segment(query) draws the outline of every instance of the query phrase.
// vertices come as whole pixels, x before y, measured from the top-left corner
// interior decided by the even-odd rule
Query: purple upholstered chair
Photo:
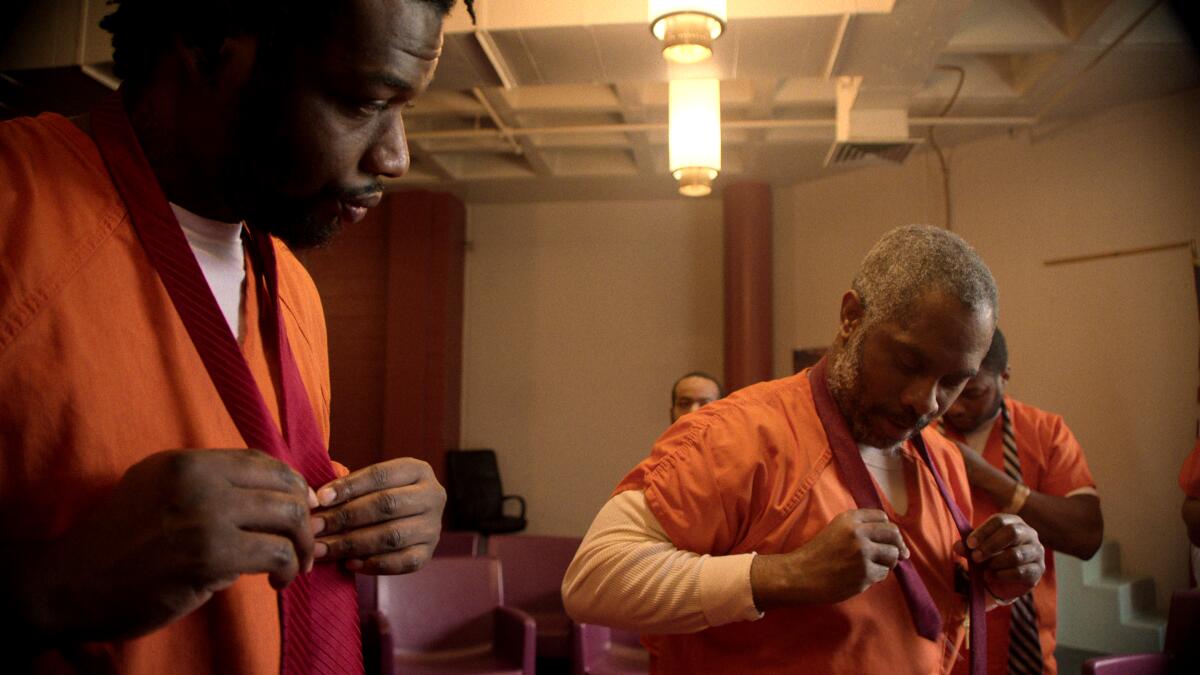
[[[1093,658],[1083,662],[1082,671],[1083,675],[1165,675],[1169,673],[1200,673],[1200,590],[1177,591],[1172,595],[1163,652],[1155,653],[1117,655]]]
[[[505,604],[522,609],[534,617],[537,625],[537,653],[540,658],[565,659],[571,657],[571,623],[562,604],[561,586],[565,573],[581,542],[580,538],[524,535],[496,535],[488,538],[487,553],[501,562],[505,579]]]
[[[381,672],[385,675],[443,673],[512,674],[535,675],[535,625],[532,618],[519,610],[502,606],[503,592],[499,562],[491,558],[442,557],[431,559],[421,571],[406,575],[377,577],[377,609],[368,616],[367,629],[379,637],[372,641],[364,634],[364,643],[374,642],[379,645]]]
[[[638,634],[595,624],[584,623],[575,625],[573,668],[574,675],[643,675],[649,672],[649,654],[641,644]]]
[[[479,548],[479,534],[475,532],[449,531],[443,530],[440,535],[439,542],[433,553],[434,557],[455,556],[465,556],[469,557],[477,555]]]
[[[1166,653],[1145,653],[1118,655],[1092,658],[1084,662],[1082,669],[1083,675],[1167,675],[1170,658]]]

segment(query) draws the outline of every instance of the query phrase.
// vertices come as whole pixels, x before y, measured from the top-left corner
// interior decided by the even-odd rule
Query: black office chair
[[[489,449],[472,450],[451,450],[447,452],[447,467],[449,530],[477,531],[485,535],[510,533],[522,531],[526,526],[525,512],[526,506],[524,498],[516,495],[504,495],[502,487],[495,452]],[[519,504],[519,514],[514,517],[504,514],[504,504],[510,500]]]

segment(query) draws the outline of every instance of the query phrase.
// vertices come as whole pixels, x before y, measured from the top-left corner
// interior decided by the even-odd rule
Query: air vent
[[[903,163],[914,147],[919,143],[921,139],[908,139],[901,141],[882,141],[878,142],[856,141],[835,142],[831,147],[825,158],[824,165],[828,167],[832,165],[866,160],[871,161],[884,160],[898,164]]]
[[[909,138],[907,109],[899,101],[877,96],[860,96],[862,77],[839,77],[836,82],[836,112],[835,139],[825,158],[824,166],[869,160],[902,163],[920,139]]]

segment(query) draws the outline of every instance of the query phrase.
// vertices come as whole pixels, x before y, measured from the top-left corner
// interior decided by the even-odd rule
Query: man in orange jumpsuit
[[[112,31],[121,92],[85,117],[71,120],[52,114],[0,123],[0,533],[0,607],[5,615],[5,661],[15,672],[212,673],[347,672],[361,671],[352,571],[375,574],[410,572],[422,566],[437,543],[445,494],[426,463],[403,457],[350,473],[331,465],[327,451],[330,395],[324,318],[312,281],[288,250],[324,243],[340,225],[354,223],[381,197],[380,177],[401,176],[409,163],[400,113],[430,82],[440,53],[442,20],[454,0],[355,0],[336,2],[122,0],[103,25]]]
[[[1187,534],[1192,547],[1191,552],[1193,582],[1200,576],[1200,441],[1198,441],[1193,451],[1185,461],[1179,477],[1179,484],[1186,495],[1181,510],[1181,514],[1187,530]]]
[[[960,448],[972,491],[976,525],[998,512],[1016,513],[1037,531],[1040,540],[1048,550],[1056,550],[1086,560],[1093,556],[1102,542],[1103,524],[1098,493],[1080,445],[1061,417],[1005,396],[1004,389],[1010,375],[1005,337],[998,327],[980,369],[943,418],[945,434]],[[988,662],[991,673],[1057,673],[1054,655],[1057,608],[1053,556],[1047,554],[1045,575],[1029,597],[988,614]]]
[[[563,582],[567,611],[577,620],[648,633],[654,672],[861,673],[947,673],[953,666],[967,630],[967,589],[980,622],[986,594],[992,603],[1021,596],[1037,583],[1043,569],[1043,550],[1034,531],[1014,514],[999,514],[971,531],[969,491],[961,456],[949,442],[926,426],[944,412],[977,370],[990,343],[998,309],[995,283],[985,265],[961,239],[940,229],[914,226],[891,231],[871,249],[842,300],[838,334],[829,355],[815,367],[792,377],[750,386],[679,419],[656,443],[650,456],[629,473],[597,516]],[[967,555],[972,560],[970,582],[962,577]]]

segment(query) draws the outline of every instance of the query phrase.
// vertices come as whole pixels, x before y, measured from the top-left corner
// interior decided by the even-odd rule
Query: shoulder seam
[[[36,291],[16,301],[16,311],[0,325],[0,354],[4,353],[8,347],[32,321],[51,298],[57,294],[78,272],[104,241],[108,239],[118,226],[127,220],[127,214],[123,208],[113,207],[101,220],[101,226],[89,237],[80,242],[64,259],[65,271],[55,277],[47,284]]]

